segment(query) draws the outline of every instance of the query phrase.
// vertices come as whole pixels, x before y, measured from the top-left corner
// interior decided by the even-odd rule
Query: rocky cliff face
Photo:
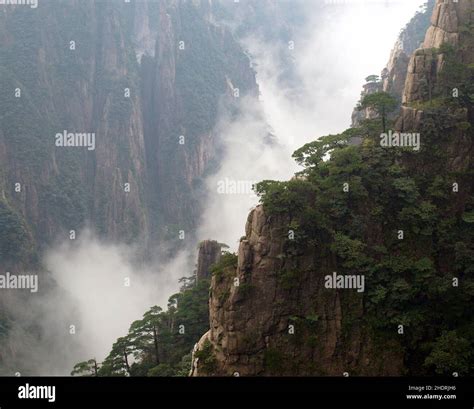
[[[410,60],[403,95],[403,104],[400,116],[396,124],[396,130],[410,132],[421,127],[425,121],[424,106],[429,107],[436,103],[435,96],[442,84],[454,98],[461,98],[458,89],[449,87],[450,77],[455,80],[457,74],[452,72],[444,74],[444,69],[449,58],[459,64],[467,66],[474,62],[474,40],[470,32],[474,19],[474,4],[472,0],[461,0],[457,2],[437,0],[431,19],[431,25],[426,34],[422,47],[415,51]],[[469,156],[471,148],[470,141],[462,137],[462,143],[450,148],[452,159],[449,167],[454,170],[461,171],[468,169],[470,165]],[[473,123],[474,117],[472,106],[471,109],[464,109],[458,110],[458,123]],[[462,136],[465,130],[459,130],[458,134]]]
[[[376,82],[372,82],[364,85],[361,95],[361,99],[365,96],[373,93],[383,91],[391,94],[401,101],[406,79],[410,57],[415,50],[421,46],[426,32],[430,25],[430,17],[433,11],[435,0],[428,1],[426,9],[417,13],[402,31],[394,47],[391,52],[387,66],[383,69],[380,77],[380,81]],[[354,110],[352,117],[352,122],[353,126],[359,125],[362,120],[374,118],[377,114],[368,108],[361,111]]]
[[[218,136],[212,132],[221,106],[235,104],[239,98],[247,95],[258,96],[255,76],[248,58],[226,28],[211,22],[211,1],[187,2],[172,1],[158,3],[158,31],[154,56],[142,59],[145,132],[145,142],[149,175],[162,175],[152,181],[150,194],[156,208],[155,219],[158,223],[157,229],[176,236],[178,229],[193,230],[199,217],[202,188],[202,177],[218,163],[219,149]]]
[[[423,41],[426,32],[430,25],[430,16],[432,16],[435,0],[430,0],[427,5],[425,10],[416,14],[402,32],[391,53],[387,66],[382,73],[382,90],[396,96],[397,98],[401,100],[405,84],[410,57],[415,50],[419,48]]]
[[[473,19],[472,1],[467,0],[457,2],[445,1],[437,1],[431,19],[431,25],[426,34],[422,47],[416,51],[410,60],[403,96],[403,101],[406,105],[414,101],[425,101],[429,99],[440,74],[445,58],[445,50],[439,50],[443,46],[454,47],[457,51],[459,59],[464,64],[472,63],[474,56],[472,49],[473,41],[466,29]]]
[[[18,231],[24,230],[29,238],[29,244],[24,250],[40,249],[55,238],[68,239],[70,230],[79,231],[89,221],[94,224],[99,232],[113,238],[135,239],[140,236],[146,238],[149,224],[144,188],[146,178],[144,162],[144,139],[137,65],[129,43],[120,8],[113,8],[111,4],[73,1],[59,4],[45,1],[39,9],[3,6],[0,16],[2,89],[7,90],[1,95],[0,156],[1,167],[0,184],[2,205],[18,218]],[[57,146],[57,133],[94,134],[94,145],[74,147]],[[2,268],[9,257],[2,257]],[[28,262],[27,257],[21,257],[23,262]]]
[[[353,290],[332,291],[325,287],[325,275],[332,271],[337,271],[337,259],[331,248],[323,243],[308,245],[307,241],[315,237],[306,237],[302,248],[289,256],[288,237],[292,220],[275,214],[268,215],[262,205],[250,212],[246,227],[246,234],[240,243],[237,266],[231,266],[213,275],[210,300],[210,329],[196,345],[193,366],[192,375],[340,375],[344,373],[355,375],[402,375],[407,370],[405,353],[398,337],[381,340],[371,328],[365,315],[365,297]],[[420,81],[430,74],[436,84],[443,61],[442,53],[433,60],[431,46],[441,47],[443,41],[447,41],[457,49],[455,58],[464,64],[472,62],[472,38],[463,34],[460,23],[472,24],[472,0],[462,0],[455,2],[438,0],[434,8],[431,27],[427,32],[423,47],[411,56],[403,92],[405,103],[426,101],[419,91]],[[456,143],[452,143],[447,139],[442,149],[448,151],[455,169],[464,171],[472,165],[472,140],[462,131],[449,128],[449,132]],[[423,125],[423,111],[403,105],[397,129],[416,131]],[[466,192],[458,197],[455,208],[464,209],[471,183],[465,180]],[[472,122],[472,112],[467,111],[460,118]],[[409,160],[412,172],[420,172],[419,166]],[[374,232],[366,231],[364,235],[369,242]],[[401,81],[392,76],[391,86]],[[441,276],[446,268],[439,266]],[[201,362],[203,355],[207,364]]]
[[[72,230],[78,232],[88,224],[109,239],[131,241],[168,238],[178,239],[178,229],[191,233],[200,213],[199,197],[201,179],[218,159],[218,139],[212,132],[220,104],[236,102],[234,88],[239,88],[239,96],[258,93],[254,73],[245,54],[228,30],[210,21],[210,0],[192,1],[129,2],[73,1],[61,3],[45,0],[37,10],[22,6],[3,6],[0,15],[0,79],[2,88],[0,134],[0,225],[7,226],[10,238],[0,245],[0,268],[11,269],[19,262],[31,266],[42,248],[56,239],[68,239]],[[56,146],[56,134],[94,134],[95,147]],[[14,237],[18,238],[17,246],[23,253],[7,254],[8,244]]]
[[[39,7],[0,5],[0,176],[0,272],[22,273],[26,271],[39,271],[42,288],[55,288],[41,264],[42,251],[53,243],[71,239],[87,226],[107,240],[133,243],[145,251],[166,240],[179,246],[180,229],[190,238],[200,214],[204,189],[202,178],[219,164],[219,136],[213,132],[221,106],[237,106],[238,98],[259,94],[254,72],[247,56],[229,30],[212,19],[212,0],[109,1],[95,0],[41,0]],[[19,347],[2,340],[22,322],[22,316],[15,316],[15,303],[20,296],[13,292],[0,296],[0,362],[6,356],[21,360]],[[221,255],[212,242],[204,250],[200,263],[200,276],[208,275],[209,266]],[[57,146],[57,134],[72,134],[72,146]],[[31,330],[31,337],[41,337],[40,328]],[[30,302],[27,294],[20,302]]]
[[[324,288],[324,273],[335,268],[333,260],[326,254],[320,252],[304,254],[292,261],[284,260],[286,233],[281,228],[289,221],[266,216],[262,205],[250,212],[246,227],[246,235],[240,243],[237,269],[230,268],[212,278],[210,305],[210,331],[204,335],[197,347],[203,349],[210,342],[215,359],[213,375],[302,375],[329,375],[342,376],[344,372],[361,375],[396,375],[402,372],[402,356],[396,343],[386,343],[382,352],[373,353],[376,342],[362,323],[363,313],[363,297],[348,291],[331,291]],[[194,375],[207,375],[206,370],[199,366],[199,361],[194,364]]]

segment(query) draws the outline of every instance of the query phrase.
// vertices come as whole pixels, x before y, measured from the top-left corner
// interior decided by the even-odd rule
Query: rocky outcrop
[[[400,98],[403,91],[409,60],[409,55],[403,45],[403,41],[399,39],[391,53],[388,65],[382,72],[382,82],[381,90],[393,94]]]
[[[218,263],[221,257],[221,251],[222,245],[216,241],[209,240],[205,240],[199,244],[198,253],[198,260],[197,264],[196,277],[197,281],[204,279],[210,278],[210,268],[217,263]]]
[[[423,46],[423,48],[438,48],[444,44],[449,44],[457,47],[459,39],[459,32],[460,24],[467,21],[462,16],[468,17],[468,13],[472,12],[469,8],[473,4],[469,1],[437,1],[431,20],[431,25],[428,30]]]
[[[352,116],[352,126],[355,127],[361,124],[362,121],[366,119],[372,119],[377,117],[377,113],[373,109],[368,107],[361,109],[360,107],[356,107],[353,111]],[[372,81],[374,82],[369,82],[364,85],[361,93],[361,97],[360,101],[362,101],[365,96],[376,93],[382,91],[382,84],[377,81]]]
[[[460,0],[455,2],[450,0],[437,0],[431,19],[431,25],[426,34],[422,47],[416,51],[410,60],[403,97],[403,102],[407,104],[414,101],[425,101],[430,98],[431,92],[438,79],[439,74],[443,66],[444,54],[440,47],[445,45],[453,47],[462,54],[460,59],[464,64],[473,61],[472,44],[471,36],[462,29],[473,21],[472,0]],[[465,46],[462,51],[461,42]]]
[[[335,267],[330,257],[312,249],[294,259],[284,257],[288,233],[282,226],[287,225],[288,220],[267,217],[262,206],[258,206],[250,213],[246,227],[246,235],[241,241],[238,253],[238,265],[236,270],[230,268],[212,278],[210,305],[210,330],[196,346],[197,352],[210,342],[215,363],[212,375],[341,375],[345,372],[355,375],[399,375],[402,371],[402,356],[396,342],[385,343],[383,348],[374,353],[376,342],[362,322],[364,309],[361,295],[351,290],[336,290],[324,288],[324,278],[326,274],[331,274]],[[194,362],[193,375],[206,375],[206,370],[198,362]]]
[[[430,0],[427,4],[426,9],[417,13],[402,31],[392,51],[387,65],[382,71],[379,82],[371,82],[364,85],[361,95],[361,100],[367,95],[377,92],[383,91],[389,93],[401,101],[405,85],[408,69],[411,54],[422,44],[426,31],[430,25],[430,17],[433,11],[435,0]],[[352,117],[352,126],[358,126],[363,119],[374,119],[377,115],[372,109],[367,108],[363,110],[354,110]]]
[[[440,75],[443,69],[447,51],[441,47],[452,47],[459,62],[463,64],[469,64],[474,62],[474,41],[466,28],[474,22],[473,0],[461,0],[457,1],[437,0],[431,19],[431,25],[426,34],[422,47],[414,52],[410,60],[403,95],[403,104],[401,114],[396,125],[396,130],[407,131],[419,128],[423,118],[423,110],[413,105],[413,103],[419,104],[431,100],[437,85],[440,80]]]
[[[392,94],[401,100],[404,88],[410,57],[415,50],[419,48],[423,41],[426,32],[430,25],[430,15],[431,17],[436,0],[430,0],[427,4],[426,9],[417,13],[402,31],[391,53],[387,66],[382,73],[382,90]]]

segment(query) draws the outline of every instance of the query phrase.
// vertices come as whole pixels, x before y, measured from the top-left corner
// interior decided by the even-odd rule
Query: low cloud
[[[170,261],[163,263],[158,259],[146,265],[140,263],[137,259],[137,249],[121,244],[108,243],[100,240],[89,231],[85,231],[75,240],[56,246],[47,252],[44,259],[44,265],[48,272],[40,277],[40,290],[37,296],[26,297],[11,290],[5,304],[15,321],[8,339],[3,345],[3,366],[10,376],[19,371],[24,375],[68,375],[75,363],[95,357],[100,361],[105,358],[117,338],[126,334],[131,323],[142,316],[152,305],[159,305],[166,308],[168,298],[178,290],[178,278],[192,274],[191,251],[182,251]]]

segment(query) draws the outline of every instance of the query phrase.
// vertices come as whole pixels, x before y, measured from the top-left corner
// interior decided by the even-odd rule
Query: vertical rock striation
[[[176,1],[160,2],[156,5],[158,25],[154,55],[142,57],[143,92],[145,127],[145,143],[149,175],[161,175],[150,182],[150,193],[157,225],[153,228],[161,235],[168,233],[170,237],[175,236],[177,229],[193,230],[199,217],[203,191],[202,180],[206,173],[211,172],[219,161],[219,139],[214,130],[219,110],[225,105],[237,103],[234,92],[238,89],[238,96],[251,95],[255,97],[259,94],[254,71],[250,67],[250,61],[228,29],[215,23],[212,17],[212,3],[208,0],[190,2]]]
[[[198,259],[196,275],[197,281],[210,278],[211,275],[210,270],[212,266],[218,263],[221,257],[221,251],[222,245],[216,241],[209,240],[205,240],[199,244],[198,253]]]
[[[22,255],[2,257],[0,267],[7,268],[20,260],[30,266],[39,253],[55,239],[68,239],[70,230],[79,231],[87,225],[93,227],[98,234],[111,240],[132,241],[169,238],[177,240],[179,229],[191,233],[199,217],[203,178],[219,161],[219,138],[213,131],[221,104],[237,104],[229,82],[239,89],[239,96],[259,94],[254,72],[250,67],[249,59],[228,30],[212,21],[212,2],[205,0],[191,2],[174,0],[121,3],[76,0],[59,4],[51,0],[43,0],[39,8],[0,6],[0,79],[2,91],[0,98],[0,200],[5,220],[16,220],[11,232],[21,232],[24,240],[16,244],[25,250]],[[95,133],[95,149],[55,146],[55,135],[64,133]],[[15,191],[18,182],[22,190]]]
[[[256,375],[328,375],[341,376],[345,372],[361,375],[398,375],[402,373],[403,364],[402,355],[396,342],[384,344],[383,353],[363,323],[363,301],[361,296],[347,291],[328,291],[324,286],[324,272],[335,270],[335,266],[328,254],[322,254],[318,251],[301,254],[296,260],[284,259],[286,235],[282,228],[288,220],[267,217],[262,206],[258,206],[250,213],[246,226],[246,235],[241,241],[238,253],[238,265],[236,271],[231,268],[212,278],[210,305],[210,331],[203,336],[196,348],[201,349],[210,342],[215,359],[214,375],[231,375],[236,372],[243,376]],[[206,375],[206,371],[195,362],[193,375]]]
[[[466,64],[472,63],[474,56],[472,49],[473,41],[470,35],[462,29],[465,26],[472,23],[473,15],[472,9],[473,5],[471,0],[462,0],[458,2],[437,0],[431,19],[431,25],[427,32],[422,46],[411,57],[409,64],[403,96],[403,103],[407,104],[414,101],[426,101],[430,96],[430,92],[434,87],[443,66],[445,55],[444,51],[439,49],[443,46],[450,46],[455,48],[459,54],[460,61]]]
[[[0,179],[1,201],[6,208],[14,209],[29,237],[32,249],[40,250],[55,238],[68,239],[70,230],[78,231],[89,222],[95,226],[99,233],[114,239],[134,240],[148,237],[149,220],[144,188],[146,177],[143,128],[138,69],[131,47],[120,8],[104,3],[74,1],[60,4],[45,1],[38,9],[3,7],[0,16],[2,33],[0,50],[2,93],[0,97],[1,112],[0,135]],[[69,133],[93,133],[95,137],[95,149],[56,146],[56,134]],[[126,88],[131,89],[130,98],[125,97]],[[125,183],[130,183],[130,192],[125,191]],[[28,257],[18,257],[26,262]]]

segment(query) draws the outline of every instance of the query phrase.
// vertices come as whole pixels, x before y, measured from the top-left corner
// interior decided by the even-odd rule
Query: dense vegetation
[[[19,214],[12,209],[6,202],[0,200],[0,260],[7,261],[19,261],[22,257],[26,257],[29,250],[29,238],[24,221]]]
[[[201,15],[202,11],[190,2],[184,2],[179,5],[179,16],[174,16],[176,26],[180,27],[179,37],[184,49],[178,50],[176,72],[176,81],[177,91],[181,99],[183,115],[179,124],[184,130],[190,142],[195,142],[197,137],[212,130],[216,123],[219,105],[223,96],[227,95],[233,97],[229,82],[239,90],[239,96],[243,96],[250,91],[253,84],[246,79],[237,68],[229,72],[229,62],[233,68],[249,65],[248,59],[230,34],[214,26],[208,26],[208,22]]]
[[[5,143],[7,161],[0,175],[0,183],[10,204],[20,195],[12,192],[13,183],[20,182],[29,189],[30,197],[38,196],[37,210],[41,220],[37,223],[31,223],[30,216],[24,216],[25,225],[39,250],[51,240],[53,232],[78,230],[84,226],[86,218],[91,218],[99,234],[107,233],[110,216],[111,186],[110,179],[97,170],[101,166],[96,161],[96,153],[80,149],[58,149],[54,144],[56,133],[66,131],[96,132],[98,149],[106,144],[111,148],[110,156],[117,156],[117,173],[124,181],[136,175],[129,128],[133,114],[132,107],[139,95],[140,83],[139,68],[127,22],[126,15],[122,8],[100,2],[92,8],[96,18],[91,15],[92,7],[80,4],[70,13],[71,5],[66,3],[46,5],[33,13],[26,7],[12,8],[2,19],[6,39],[0,49],[0,89],[6,90],[0,94],[0,137]],[[123,220],[125,241],[137,240],[140,226],[137,215],[133,209],[125,209]],[[109,38],[102,22],[108,20],[111,15],[118,26],[113,41]],[[111,46],[116,46],[117,70],[98,55],[108,55]],[[135,178],[136,189],[141,194],[145,182],[140,178]],[[90,183],[90,177],[97,171],[99,187]],[[84,112],[93,107],[95,117],[89,120]],[[123,96],[125,88],[132,90],[130,99]],[[71,49],[70,40],[75,41],[75,49]]]
[[[365,274],[367,286],[364,296],[364,322],[380,340],[398,338],[405,352],[405,365],[409,375],[432,374],[471,373],[474,369],[474,321],[469,308],[474,298],[474,212],[472,152],[473,135],[474,67],[459,63],[453,50],[446,46],[433,53],[445,53],[446,63],[440,81],[427,92],[427,100],[423,103],[424,117],[421,126],[421,148],[418,152],[410,148],[383,148],[380,144],[381,129],[393,129],[394,123],[380,112],[379,118],[365,121],[357,128],[352,128],[338,135],[329,135],[306,145],[295,152],[294,157],[304,169],[296,178],[287,182],[265,181],[256,186],[267,213],[286,215],[290,221],[288,228],[295,231],[295,240],[288,240],[288,257],[310,251],[315,246],[328,248],[336,258],[340,274]],[[361,101],[361,107],[392,103],[387,96],[379,94]],[[350,143],[361,137],[361,144]],[[403,325],[403,336],[398,332]],[[460,91],[458,97],[453,89]]]

